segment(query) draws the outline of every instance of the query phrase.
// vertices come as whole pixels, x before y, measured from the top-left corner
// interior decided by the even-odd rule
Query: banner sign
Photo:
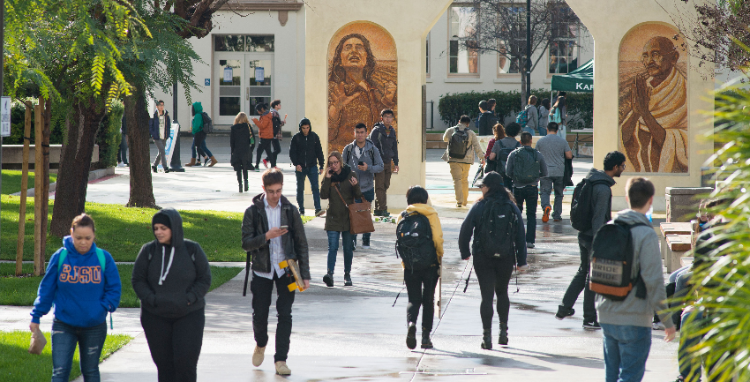
[[[174,152],[174,148],[176,144],[176,139],[179,139],[179,131],[180,127],[179,123],[172,123],[170,129],[169,136],[166,141],[165,146],[165,151],[167,159],[167,163],[171,163],[172,156]]]

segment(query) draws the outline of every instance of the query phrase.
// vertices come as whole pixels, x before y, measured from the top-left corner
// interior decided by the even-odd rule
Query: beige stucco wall
[[[327,95],[328,84],[327,75],[327,53],[330,40],[339,29],[353,22],[372,22],[384,28],[394,38],[398,55],[398,109],[400,174],[393,176],[388,196],[389,208],[402,208],[406,205],[405,194],[409,186],[417,184],[425,185],[425,165],[422,159],[422,86],[425,82],[425,36],[448,7],[451,0],[307,0],[305,14],[305,111],[313,126],[320,126],[314,130],[320,135],[326,153],[328,140]]]
[[[686,17],[688,11],[694,10],[694,2],[658,2],[654,0],[634,0],[626,1],[604,0],[567,0],[567,2],[586,26],[595,39],[595,57],[594,80],[596,85],[594,99],[594,167],[601,169],[606,153],[618,149],[618,58],[621,39],[632,29],[642,23],[656,22],[673,25],[672,16]],[[688,100],[689,174],[646,174],[624,173],[613,189],[613,209],[626,208],[624,188],[627,178],[638,175],[647,177],[653,181],[656,187],[655,210],[659,211],[665,208],[664,191],[666,187],[693,187],[700,186],[700,170],[704,162],[711,154],[714,141],[703,139],[704,133],[713,127],[700,112],[713,110],[713,102],[709,101],[709,92],[714,89],[713,80],[702,76],[694,70],[699,65],[699,59],[690,56],[688,80]]]

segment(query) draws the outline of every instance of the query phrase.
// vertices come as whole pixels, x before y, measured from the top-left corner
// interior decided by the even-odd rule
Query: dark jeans
[[[202,157],[212,157],[213,155],[207,147],[206,142],[206,138],[207,134],[203,131],[201,131],[194,135],[193,144],[197,150],[198,154]]]
[[[343,242],[344,262],[344,273],[350,273],[353,259],[353,252],[354,236],[348,231],[338,232],[340,231],[326,231],[328,240],[328,249],[327,268],[329,272],[333,273],[335,266],[339,244],[339,238],[341,238],[341,242]]]
[[[99,360],[107,334],[106,322],[87,328],[71,326],[56,319],[53,322],[51,340],[53,369],[52,382],[67,382],[71,371],[74,354],[77,344],[79,348],[80,368],[85,382],[100,382]]]
[[[127,134],[121,134],[121,141],[120,145],[118,149],[117,158],[118,163],[121,163],[128,164],[127,152],[128,148],[127,138]]]
[[[527,186],[520,188],[514,188],[513,192],[518,206],[522,212],[524,207],[524,201],[526,204],[526,243],[535,243],[536,229],[536,214],[538,198],[538,186]]]
[[[591,322],[597,320],[597,313],[595,307],[595,293],[590,290],[588,286],[589,257],[592,244],[592,238],[579,233],[578,237],[580,252],[580,265],[563,298],[562,304],[568,308],[572,308],[582,290],[584,294],[583,308],[584,310],[583,314],[584,322]]]
[[[513,182],[511,178],[507,176],[503,175],[504,186],[509,190],[513,190]]]
[[[297,202],[300,213],[304,213],[304,186],[305,178],[308,178],[310,182],[314,205],[316,212],[321,210],[320,199],[319,184],[318,182],[319,172],[318,168],[314,167],[303,167],[301,171],[295,171],[297,182]]]
[[[268,319],[271,302],[273,288],[275,283],[277,292],[276,308],[277,312],[278,322],[276,330],[275,343],[276,354],[274,356],[274,362],[282,361],[286,361],[290,345],[290,337],[292,329],[292,307],[296,293],[288,291],[288,281],[279,279],[274,271],[274,279],[270,280],[253,274],[251,283],[253,316],[253,326],[254,336],[257,346],[264,347],[268,344]]]
[[[647,327],[601,324],[604,338],[603,342],[605,366],[605,382],[640,382],[643,378],[651,345],[652,335],[652,328]]]
[[[404,279],[408,294],[407,319],[408,323],[416,323],[419,315],[420,305],[423,309],[422,326],[426,332],[430,332],[433,326],[434,310],[434,296],[438,278],[438,267],[434,266],[424,270],[416,270],[404,269]]]
[[[157,368],[159,382],[194,382],[197,378],[197,364],[201,350],[205,323],[205,310],[201,309],[178,318],[170,318],[162,317],[141,309],[141,322],[148,343],[152,358]]]
[[[272,162],[272,163],[276,163],[278,155],[281,151],[280,140],[275,138],[271,141],[272,147],[272,152],[269,156],[268,153],[266,159]],[[273,159],[271,161],[271,155]]]
[[[373,189],[366,191],[362,191],[362,192],[364,199],[371,203],[373,202],[375,195],[375,190],[373,187]],[[367,241],[369,242],[371,235],[371,233],[364,233],[363,236],[363,240]],[[357,203],[361,203],[363,199],[355,199],[356,204]],[[357,235],[353,235],[353,239],[356,244],[357,236]]]
[[[271,144],[273,140],[271,139],[261,139],[260,144],[257,151],[256,158],[256,168],[259,164],[263,153],[265,151],[267,157],[270,162],[272,167],[276,167],[276,158],[273,154],[271,150]]]
[[[499,259],[490,259],[478,258],[474,256],[474,268],[479,285],[482,299],[480,306],[480,313],[484,329],[490,329],[492,325],[493,314],[493,301],[495,296],[497,296],[497,310],[499,317],[500,323],[507,323],[509,314],[510,303],[508,293],[508,286],[511,278],[515,263],[515,259],[510,256]]]

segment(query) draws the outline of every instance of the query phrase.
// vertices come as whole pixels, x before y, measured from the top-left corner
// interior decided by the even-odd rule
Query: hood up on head
[[[193,107],[194,115],[197,114],[199,114],[203,112],[203,108],[201,102],[194,102],[192,106]]]
[[[303,125],[307,125],[310,126],[310,132],[312,132],[312,128],[310,120],[307,118],[302,118],[298,125],[300,133],[301,132],[303,131],[301,130]]]
[[[173,208],[169,207],[170,208],[165,208],[157,212],[152,219],[152,228],[155,223],[156,217],[159,215],[165,215],[170,220],[170,224],[172,233],[171,246],[177,248],[181,247],[184,243],[184,239],[183,224],[182,219],[178,211]]]

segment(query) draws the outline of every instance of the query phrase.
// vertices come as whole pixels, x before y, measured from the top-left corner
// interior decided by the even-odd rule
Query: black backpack
[[[281,131],[281,127],[282,125],[280,117],[275,113],[273,113],[272,118],[273,129],[274,139]]]
[[[540,158],[537,151],[530,147],[522,147],[522,148],[515,150],[515,159],[513,169],[512,179],[514,183],[526,184],[535,182],[540,178],[541,172],[541,165]]]
[[[213,132],[213,125],[212,120],[206,112],[202,112],[203,126],[202,131],[203,131],[208,134]]]
[[[412,270],[424,270],[438,263],[437,254],[432,237],[431,227],[429,221],[425,216],[418,213],[409,213],[405,211],[402,214],[402,219],[397,226],[396,232],[397,236],[396,245],[397,257],[400,256],[406,268]]]
[[[465,129],[462,131],[456,128],[453,134],[452,134],[448,143],[448,153],[450,158],[455,159],[465,159],[470,143],[468,129]]]
[[[509,200],[486,200],[481,219],[481,223],[478,227],[474,242],[474,253],[483,256],[493,258],[504,258],[510,256],[515,257],[515,245],[518,226],[518,220],[514,208],[514,204]]]
[[[601,183],[607,183],[603,180],[595,181],[590,181],[584,178],[582,181],[577,184],[574,190],[573,197],[571,204],[571,211],[570,216],[572,227],[580,232],[584,232],[590,230],[592,227],[592,194],[594,186]]]
[[[496,165],[495,171],[502,175],[506,175],[506,167],[508,156],[512,152],[517,148],[521,146],[517,141],[515,147],[508,147],[504,146],[501,140],[496,140],[495,144],[500,146],[499,154],[495,157]]]
[[[595,235],[592,246],[589,274],[589,289],[594,292],[614,301],[622,301],[627,297],[631,290],[638,286],[636,294],[637,298],[646,299],[646,290],[640,275],[640,269],[635,279],[632,275],[635,254],[633,246],[631,229],[637,226],[649,226],[642,223],[631,225],[615,222],[602,226]]]

